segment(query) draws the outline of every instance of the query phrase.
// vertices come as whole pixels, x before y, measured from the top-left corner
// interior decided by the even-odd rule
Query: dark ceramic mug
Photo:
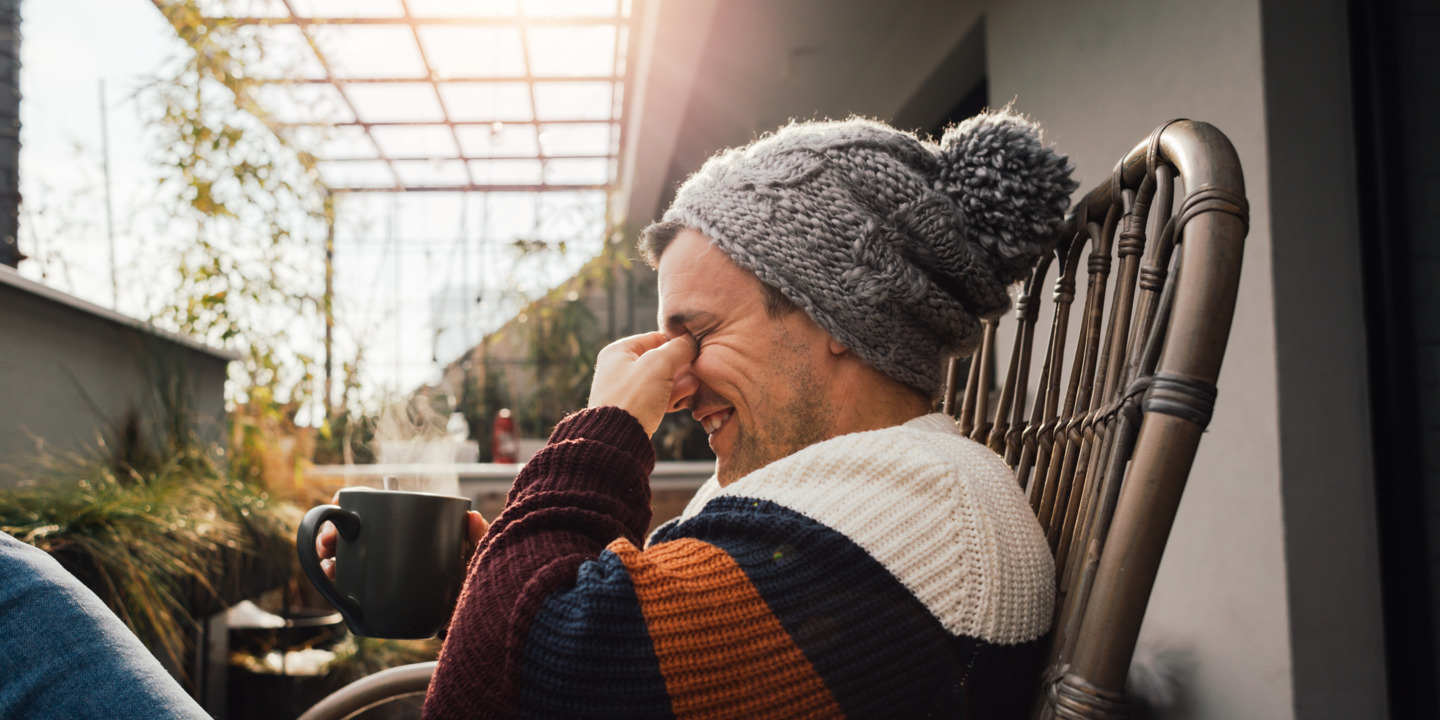
[[[465,577],[464,555],[468,532],[467,514],[472,502],[466,497],[355,487],[338,492],[338,505],[322,505],[311,509],[302,519],[296,539],[302,568],[323,597],[334,606],[354,634],[371,637],[405,639],[433,637],[445,627]],[[322,570],[316,548],[316,534],[327,520],[337,527],[336,579],[332,582]]]

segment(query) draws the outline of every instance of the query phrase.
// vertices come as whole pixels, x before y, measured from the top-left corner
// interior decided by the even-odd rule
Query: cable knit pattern
[[[980,320],[998,316],[1011,305],[1007,287],[1024,274],[1038,256],[1050,250],[1076,185],[1068,158],[1041,143],[1039,126],[1006,108],[972,117],[947,132],[938,145],[870,119],[794,123],[743,147],[722,151],[684,182],[662,219],[702,231],[733,261],[787,296],[832,336],[882,373],[934,397],[940,388],[944,357],[968,354],[980,343]]]
[[[1024,642],[1047,632],[1054,600],[1054,564],[1044,537],[1007,465],[993,451],[959,434],[952,420],[938,413],[917,418],[899,427],[844,436],[806,448],[735,482],[721,494],[767,499],[792,508],[848,536],[893,573],[953,633],[1005,644]]]
[[[650,520],[647,482],[654,455],[638,423],[622,410],[604,408],[576,413],[557,427],[549,445],[526,466],[473,561],[427,698],[424,717],[763,718],[894,717],[1008,718],[1021,716],[1034,689],[1053,600],[1053,565],[1042,535],[1002,462],[986,449],[959,436],[950,419],[932,414],[898,427],[835,438],[785,458],[723,489],[710,482],[683,518],[659,528],[641,550],[638,535]]]

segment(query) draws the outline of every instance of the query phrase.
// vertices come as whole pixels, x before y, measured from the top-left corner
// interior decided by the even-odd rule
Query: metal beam
[[[342,84],[335,81],[333,69],[311,34],[302,30],[302,34],[323,69],[325,79],[336,87],[338,93],[351,113],[357,120],[361,117]],[[300,18],[295,11],[291,0],[282,0],[292,22],[296,21]],[[400,177],[391,163],[387,159],[386,164],[396,184],[396,190],[401,187]],[[378,149],[379,145],[371,135],[368,127],[364,127],[364,131],[371,141]]]
[[[339,82],[350,84],[385,84],[418,83],[437,84],[477,83],[509,83],[532,82],[544,83],[597,82],[616,83],[623,82],[623,77],[608,75],[582,76],[528,76],[521,75],[497,76],[450,77],[440,75],[429,69],[427,60],[427,74],[410,77],[351,77],[337,78]],[[258,80],[266,84],[288,85],[299,84],[328,84],[333,81],[322,78],[277,78]]]
[[[470,184],[464,185],[406,187],[330,187],[331,192],[336,193],[410,192],[492,193],[510,193],[521,192],[542,193],[588,191],[608,191],[614,188],[613,184],[516,184],[512,185],[498,184]]]
[[[418,32],[417,26],[411,21],[409,27],[424,67],[426,76],[440,106],[445,124],[449,127],[450,134],[458,150],[461,146],[460,138],[454,126],[450,112],[444,97],[439,91],[437,80],[438,73],[431,64]],[[411,20],[411,14],[408,4],[408,0],[400,0],[402,10],[407,20]],[[475,184],[475,178],[467,163],[464,170],[467,177],[467,184]],[[377,144],[377,152],[384,153]],[[397,182],[403,182],[397,174]]]
[[[388,25],[459,25],[512,27],[518,25],[551,26],[600,26],[625,24],[625,20],[613,17],[574,18],[570,17],[526,17],[521,19],[514,16],[496,17],[406,17],[402,16],[386,17],[325,18],[295,16],[289,17],[233,17],[215,16],[211,18],[218,25],[249,25],[270,26],[293,25],[301,26]]]
[[[392,127],[419,126],[443,126],[447,125],[487,127],[497,124],[506,125],[562,125],[585,124],[610,124],[618,121],[614,119],[562,119],[549,120],[507,120],[485,121],[455,121],[448,123],[442,120],[432,121],[379,121],[373,122],[351,121],[332,123],[305,122],[291,123],[273,123],[273,127],[284,128],[309,127]]]
[[[346,162],[375,162],[383,159],[395,162],[447,162],[475,160],[480,161],[541,160],[606,160],[615,159],[615,155],[603,154],[547,154],[545,155],[509,155],[487,156],[436,156],[368,157],[317,158],[317,162],[327,163]]]

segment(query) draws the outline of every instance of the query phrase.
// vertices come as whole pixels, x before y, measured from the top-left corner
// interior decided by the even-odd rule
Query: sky
[[[22,4],[21,87],[21,250],[34,258],[21,264],[21,274],[89,301],[143,320],[170,289],[170,273],[156,251],[172,231],[152,211],[156,195],[155,142],[146,129],[142,86],[186,49],[149,0],[27,0]],[[370,399],[407,391],[438,378],[439,369],[513,314],[522,301],[563,280],[600,247],[606,201],[603,193],[577,195],[402,193],[372,192],[341,196],[337,209],[335,273],[337,318],[336,364],[352,359],[363,347],[362,386]],[[573,251],[566,256],[518,259],[509,244],[516,237],[570,238]],[[299,317],[290,336],[294,351],[318,354],[323,327],[318,317]],[[109,185],[113,215],[113,256],[106,215],[101,123],[101,81],[109,143]]]

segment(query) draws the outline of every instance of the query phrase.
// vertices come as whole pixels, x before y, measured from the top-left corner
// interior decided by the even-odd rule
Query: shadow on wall
[[[225,443],[224,388],[228,364],[236,356],[169,333],[23,278],[0,267],[0,403],[0,465],[20,465],[37,459],[42,449],[49,454],[71,454],[93,446],[111,431],[156,437],[172,435],[166,423],[184,423],[204,446]],[[0,489],[8,482],[0,476]]]

